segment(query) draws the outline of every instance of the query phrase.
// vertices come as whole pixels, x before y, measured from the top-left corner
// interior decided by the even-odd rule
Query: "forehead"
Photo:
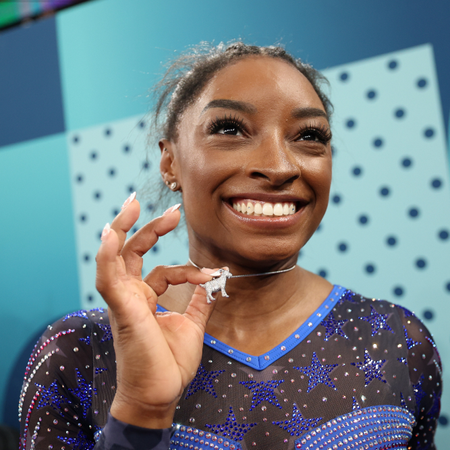
[[[279,104],[286,108],[288,104],[294,107],[313,107],[325,110],[321,101],[310,82],[299,70],[290,64],[278,58],[259,56],[251,56],[233,63],[216,73],[203,90],[193,105],[194,109],[200,110],[213,99],[225,99],[246,101],[260,107],[269,107],[273,109]]]

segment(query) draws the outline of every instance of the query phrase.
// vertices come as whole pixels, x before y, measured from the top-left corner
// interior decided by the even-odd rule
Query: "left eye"
[[[325,131],[320,130],[316,129],[309,129],[302,131],[299,136],[298,140],[302,141],[306,141],[319,142],[323,144],[327,144],[330,140],[331,138],[331,134],[329,130]]]
[[[240,129],[237,125],[231,124],[226,124],[215,130],[215,133],[227,135],[242,135],[242,133]]]

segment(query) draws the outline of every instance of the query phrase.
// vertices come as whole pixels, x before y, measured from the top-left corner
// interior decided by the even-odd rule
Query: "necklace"
[[[283,273],[288,272],[294,269],[297,265],[293,265],[291,268],[275,271],[253,274],[232,275],[228,270],[224,269],[220,269],[212,274],[210,275],[213,277],[217,277],[212,279],[212,280],[200,285],[202,287],[206,290],[207,296],[207,302],[210,303],[215,300],[212,294],[220,291],[223,297],[229,297],[225,290],[226,282],[228,278],[259,277],[257,276],[271,275]],[[189,257],[189,261],[195,268],[202,269],[196,264],[195,264]]]

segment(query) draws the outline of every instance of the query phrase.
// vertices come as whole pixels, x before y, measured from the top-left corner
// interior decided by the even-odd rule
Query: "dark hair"
[[[204,42],[191,48],[169,63],[166,71],[160,82],[152,90],[153,106],[150,137],[158,139],[165,138],[171,140],[177,140],[177,127],[183,113],[195,101],[206,85],[216,73],[227,66],[247,57],[262,56],[278,58],[292,65],[308,79],[321,101],[329,118],[332,113],[333,108],[329,99],[322,89],[322,85],[329,82],[324,76],[310,65],[291,55],[283,48],[279,46],[262,47],[245,44],[239,40],[228,44],[221,43],[216,46],[210,43]],[[168,188],[159,182],[157,190],[158,206],[165,207],[167,197],[172,197]]]
[[[171,140],[177,139],[177,126],[182,115],[186,108],[194,102],[205,86],[217,72],[238,60],[253,56],[264,56],[281,59],[292,65],[308,79],[321,101],[329,118],[332,113],[332,105],[329,99],[322,89],[322,84],[327,82],[326,78],[310,65],[291,55],[283,48],[278,46],[261,47],[252,45],[247,45],[239,41],[227,45],[222,43],[216,46],[209,43],[201,43],[181,55],[170,63],[164,77],[154,88],[153,95],[155,100],[154,109],[153,124],[159,136]],[[165,120],[161,120],[162,112],[166,112]]]

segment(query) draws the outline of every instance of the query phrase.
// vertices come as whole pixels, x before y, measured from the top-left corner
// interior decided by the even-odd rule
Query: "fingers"
[[[124,272],[124,268],[117,262],[117,253],[119,246],[119,239],[117,233],[107,224],[104,229],[102,235],[102,243],[96,257],[97,264],[96,281],[96,287],[105,300],[107,300],[107,292],[117,286],[120,272]]]
[[[170,208],[161,216],[153,220],[145,225],[132,236],[125,244],[122,249],[121,254],[125,262],[128,274],[133,276],[140,277],[142,268],[142,256],[150,250],[156,243],[160,237],[171,231],[178,225],[180,218],[180,213],[178,209],[180,205],[176,205]]]
[[[121,252],[127,237],[127,233],[133,226],[139,218],[140,211],[140,207],[139,203],[136,199],[136,194],[135,192],[123,203],[121,212],[116,216],[111,225],[111,228],[117,233],[118,239],[118,255]]]
[[[206,293],[205,289],[197,285],[194,293],[190,302],[184,314],[187,317],[199,327],[202,333],[205,333],[206,325],[212,313],[217,302],[207,303]]]
[[[158,297],[162,295],[167,289],[169,285],[176,285],[188,282],[197,285],[211,280],[213,278],[208,274],[204,273],[192,266],[157,266],[150,272],[144,280],[154,291]]]

